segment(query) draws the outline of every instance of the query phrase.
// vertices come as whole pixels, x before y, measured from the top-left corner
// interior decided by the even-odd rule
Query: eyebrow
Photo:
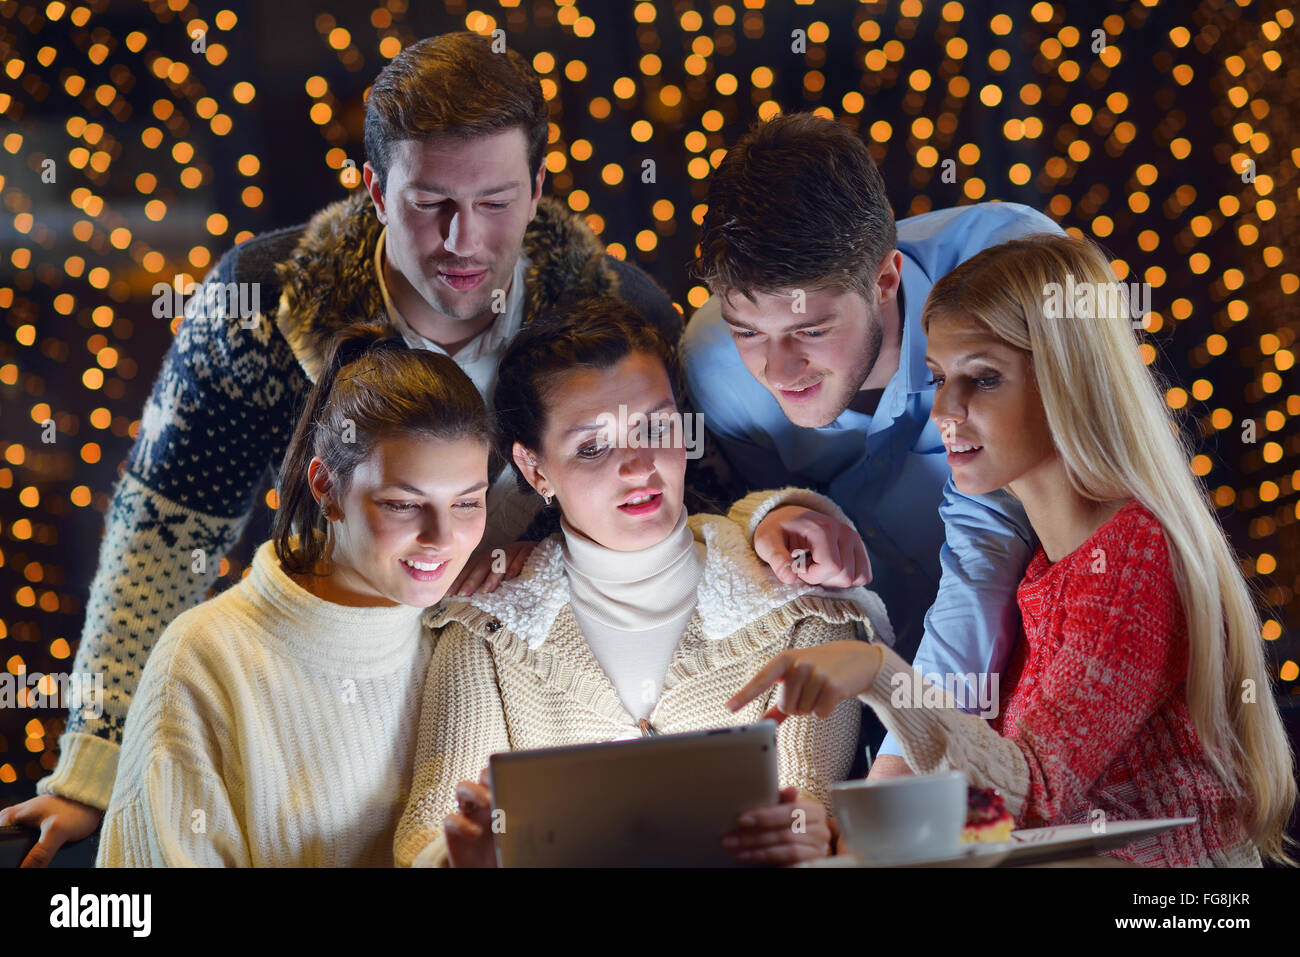
[[[999,357],[987,352],[977,352],[959,358],[953,365],[959,366],[973,362],[977,360],[983,360],[995,362],[999,361]],[[933,365],[939,365],[928,353],[925,357],[925,363]]]
[[[408,188],[415,191],[431,193],[445,196],[449,196],[453,193],[437,184],[427,183],[409,183]],[[521,188],[519,181],[514,181],[481,190],[476,196],[481,197]]]
[[[423,490],[402,482],[397,482],[384,485],[381,490],[392,489],[397,489],[421,496],[426,494]],[[457,496],[470,494],[488,487],[488,481],[480,481],[480,482],[460,492],[456,493]]]
[[[782,331],[797,331],[821,325],[835,318],[831,315],[823,315],[786,328]],[[756,332],[762,332],[762,330],[741,321],[729,318],[724,314],[722,318],[728,325]]]
[[[565,435],[598,430],[602,427],[602,423],[592,423],[582,424],[566,430]],[[657,406],[644,414],[648,416],[664,411],[666,409],[672,408],[674,404],[672,400],[665,400]]]

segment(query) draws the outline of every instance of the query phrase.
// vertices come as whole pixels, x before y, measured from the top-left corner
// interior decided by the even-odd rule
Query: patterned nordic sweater
[[[351,321],[387,321],[372,261],[381,230],[367,194],[363,191],[319,211],[308,224],[255,237],[226,252],[187,304],[185,315],[142,415],[140,431],[108,508],[105,533],[73,669],[83,675],[103,673],[105,693],[100,717],[71,712],[55,771],[36,788],[105,809],[110,797],[127,710],[155,641],[174,617],[203,600],[217,577],[221,558],[238,539],[253,506],[252,498],[269,469],[277,469],[328,337]],[[524,308],[525,323],[556,303],[582,294],[611,293],[629,300],[671,337],[680,332],[682,320],[664,292],[644,272],[610,257],[582,220],[545,197],[524,237],[523,250],[529,261]],[[223,295],[230,283],[245,284],[243,297]],[[256,309],[228,311],[232,302],[261,306]]]
[[[426,678],[410,799],[397,827],[394,856],[398,866],[446,866],[447,856],[441,821],[455,809],[454,786],[463,779],[476,780],[492,753],[613,740],[638,735],[638,726],[592,653],[574,617],[559,535],[540,543],[519,578],[503,583],[495,592],[446,602],[430,611],[425,621],[438,635]],[[777,688],[732,715],[723,704],[770,659],[783,650],[857,637],[855,622],[862,621],[870,638],[893,642],[893,633],[879,597],[864,588],[825,591],[802,584],[782,585],[754,553],[746,538],[776,496],[757,492],[738,504],[728,516],[690,515],[687,524],[707,549],[695,609],[677,648],[648,721],[657,732],[674,733],[754,723],[776,702]],[[791,717],[781,723],[777,736],[780,785],[801,787],[829,808],[831,784],[844,778],[851,765],[862,713],[857,701],[845,701],[827,718]]]
[[[957,710],[943,692],[924,681],[921,702],[914,701],[915,673],[889,648],[871,689],[862,696],[899,741],[909,765],[920,774],[954,768],[966,770],[972,785],[999,788],[1019,827],[1192,816],[1198,822],[1135,842],[1111,854],[1143,866],[1261,866],[1258,852],[1244,837],[1236,804],[1209,765],[1189,715],[1185,683],[1188,659],[1186,622],[1162,528],[1148,509],[1132,499],[1074,552],[1051,564],[1040,545],[1017,590],[1025,630],[1005,677],[1000,713],[991,723]]]

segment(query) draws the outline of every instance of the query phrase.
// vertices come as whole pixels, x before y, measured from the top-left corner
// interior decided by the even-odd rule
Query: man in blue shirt
[[[875,589],[884,601],[896,634],[895,648],[923,674],[952,689],[965,709],[992,717],[998,706],[997,681],[1019,632],[1016,587],[1037,543],[1024,511],[1008,492],[966,497],[953,486],[945,442],[930,417],[934,394],[925,362],[926,339],[920,323],[921,308],[933,282],[967,258],[990,246],[1030,233],[1061,231],[1053,221],[1022,204],[988,203],[939,210],[895,223],[879,171],[862,141],[839,123],[795,113],[758,125],[730,150],[711,180],[697,269],[714,293],[689,322],[682,345],[688,391],[741,483],[755,489],[798,484],[825,492],[853,519],[867,546]],[[899,748],[886,737],[872,777],[907,772]],[[872,716],[871,742],[884,732]]]

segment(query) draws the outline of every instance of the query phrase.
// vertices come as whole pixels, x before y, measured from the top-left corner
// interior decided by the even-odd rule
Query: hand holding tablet
[[[815,797],[795,787],[781,788],[779,804],[747,812],[740,817],[739,826],[723,839],[723,845],[742,864],[795,864],[827,856],[830,852],[832,832],[825,808]]]
[[[489,769],[483,768],[478,781],[461,781],[456,788],[459,813],[444,818],[444,827],[451,867],[496,867],[497,863],[492,834],[492,795],[489,785]]]
[[[488,789],[459,788],[462,812],[447,819],[463,836],[461,859],[483,865],[485,845],[476,842],[495,839],[496,860],[503,866],[732,866],[749,863],[794,863],[824,854],[830,839],[824,808],[792,788],[778,788],[776,724],[765,721],[758,724],[622,741],[495,754],[490,758],[491,814],[484,818],[482,804]],[[447,830],[449,850],[454,836]]]

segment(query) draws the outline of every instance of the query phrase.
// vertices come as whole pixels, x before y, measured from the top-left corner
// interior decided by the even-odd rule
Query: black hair
[[[668,341],[658,327],[630,303],[610,296],[596,296],[566,304],[524,326],[511,343],[501,361],[493,399],[496,418],[499,454],[513,464],[512,450],[515,441],[537,453],[548,422],[546,405],[550,392],[562,377],[579,369],[608,369],[635,352],[652,354],[664,363],[676,399],[681,396],[677,343]],[[517,480],[522,490],[531,488],[515,464]]]

